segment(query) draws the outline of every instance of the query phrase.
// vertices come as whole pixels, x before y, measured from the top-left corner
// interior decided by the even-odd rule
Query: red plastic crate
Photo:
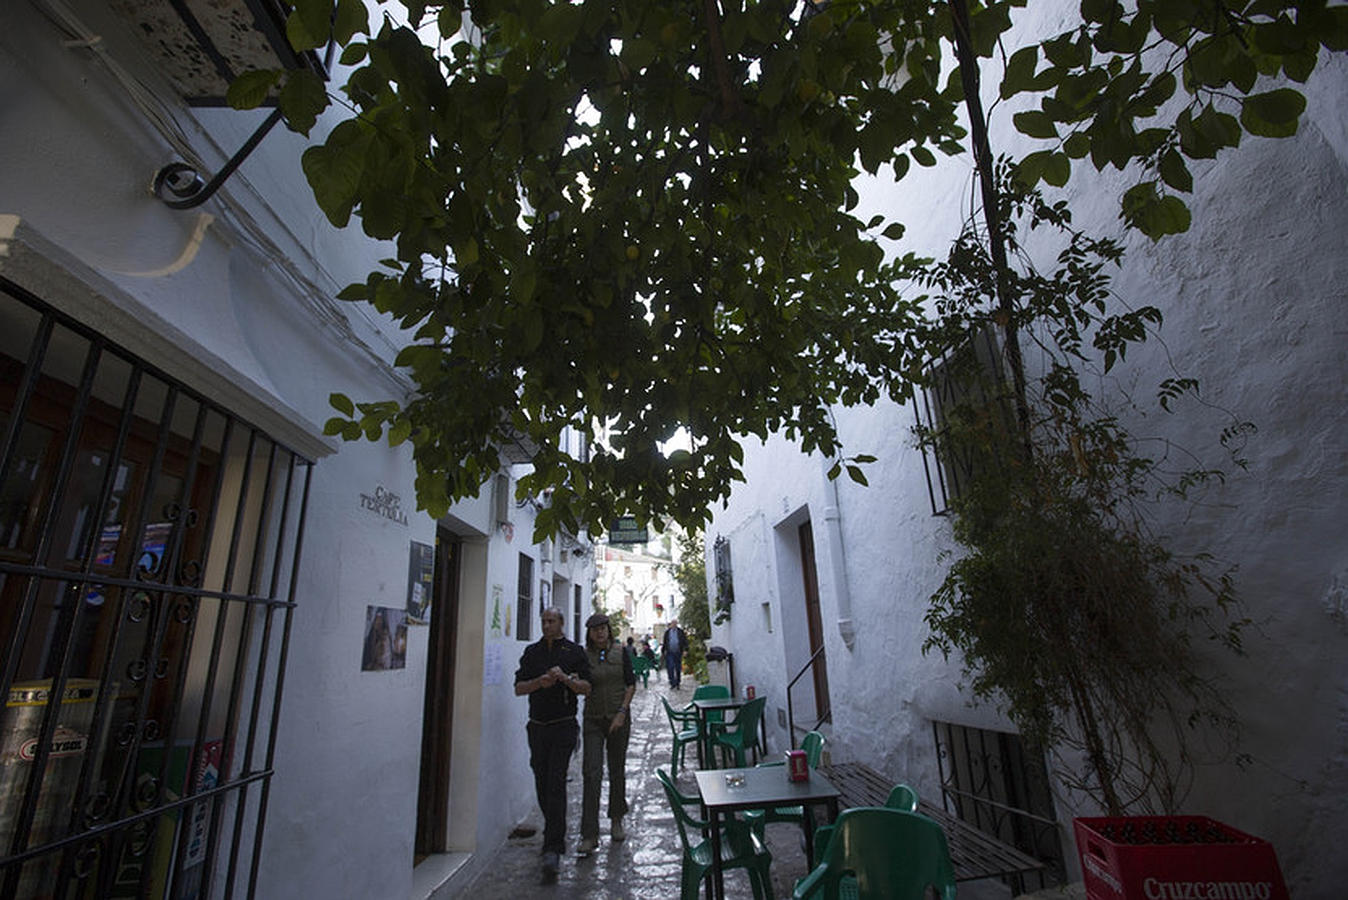
[[[1088,900],[1290,900],[1271,844],[1210,818],[1201,816],[1088,817],[1074,819],[1074,830]]]

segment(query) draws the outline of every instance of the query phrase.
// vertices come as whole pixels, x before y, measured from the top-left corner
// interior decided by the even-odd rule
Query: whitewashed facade
[[[83,337],[50,344],[46,371],[54,384],[81,370],[73,345],[104,337],[109,348],[232,415],[302,463],[313,462],[297,572],[286,576],[265,655],[269,674],[242,682],[265,698],[255,719],[241,701],[238,722],[258,721],[250,763],[241,725],[219,783],[256,775],[249,789],[221,794],[222,826],[213,832],[215,896],[393,898],[444,895],[467,881],[535,804],[524,733],[526,703],[513,695],[512,680],[526,634],[537,640],[539,606],[552,601],[568,613],[589,609],[595,558],[579,542],[532,545],[533,505],[515,503],[509,472],[437,523],[415,508],[411,451],[367,442],[343,444],[322,434],[334,390],[363,401],[402,397],[410,386],[390,365],[399,339],[384,320],[333,295],[390,253],[354,228],[338,232],[323,218],[304,183],[298,155],[308,143],[278,126],[211,200],[195,209],[172,211],[148,190],[156,169],[190,152],[210,175],[247,139],[268,112],[189,107],[127,19],[102,0],[17,0],[0,8],[0,290],[9,332],[0,348],[18,372],[35,338],[12,327],[22,310],[50,311]],[[422,592],[435,590],[430,626],[410,624],[391,650],[406,662],[371,671],[362,667],[369,607],[407,610],[413,545],[435,546],[445,549],[435,574],[421,573]],[[52,674],[9,651],[25,641],[14,618],[5,618],[6,685]],[[422,737],[430,729],[443,737],[435,768],[423,765]],[[425,817],[439,828],[418,841],[418,794],[430,797]],[[446,688],[433,719],[426,718],[430,684]],[[284,670],[274,733],[267,713]],[[241,858],[232,877],[226,859],[233,845]],[[193,668],[185,702],[191,704],[200,671]],[[121,844],[103,844],[103,860],[120,853]],[[2,577],[13,587],[22,575],[8,567]],[[3,431],[15,400],[10,393],[0,423]],[[239,465],[227,458],[216,464],[235,476]],[[247,816],[236,816],[237,797],[246,797]],[[438,626],[445,630],[439,648],[429,646]],[[0,564],[14,565],[11,542]]]
[[[682,600],[681,591],[672,574],[673,559],[668,546],[669,538],[658,539],[647,544],[625,545],[598,544],[596,548],[600,555],[597,565],[596,595],[606,610],[625,612],[632,632],[638,639],[648,634],[658,639],[670,618],[676,615]]]
[[[1211,816],[1273,842],[1292,897],[1339,897],[1348,878],[1348,861],[1339,850],[1348,835],[1348,545],[1344,486],[1348,471],[1348,355],[1343,351],[1346,286],[1348,122],[1341,103],[1348,86],[1343,58],[1323,62],[1305,89],[1309,104],[1298,136],[1278,141],[1247,137],[1236,154],[1195,165],[1194,223],[1189,233],[1154,243],[1132,234],[1114,287],[1120,298],[1159,305],[1167,318],[1160,338],[1130,351],[1124,383],[1097,385],[1114,396],[1126,388],[1146,399],[1170,363],[1200,380],[1203,401],[1137,420],[1138,433],[1167,437],[1211,460],[1226,409],[1259,427],[1244,450],[1251,463],[1197,509],[1177,508],[1156,526],[1179,553],[1207,551],[1236,566],[1240,596],[1256,625],[1247,636],[1247,657],[1213,654],[1209,668],[1241,715],[1251,765],[1201,768],[1185,810]],[[785,683],[805,666],[811,652],[803,561],[814,556],[832,723],[825,726],[833,761],[861,761],[939,805],[950,760],[937,758],[934,722],[998,732],[1014,730],[992,705],[974,706],[960,689],[960,662],[922,653],[927,599],[943,578],[942,552],[955,549],[946,519],[933,516],[921,454],[913,445],[914,410],[882,403],[873,408],[836,411],[846,451],[880,458],[866,469],[870,487],[824,477],[832,461],[808,456],[780,437],[746,446],[746,481],[715,514],[706,532],[708,589],[716,595],[714,542],[728,540],[735,598],[732,617],[712,638],[734,651],[739,682],[767,695],[771,748],[787,747]],[[974,183],[967,155],[910,174],[898,188],[875,180],[860,185],[862,221],[880,211],[909,226],[903,249],[942,257],[968,210]],[[1127,183],[1115,173],[1081,172],[1069,184],[1076,225],[1093,234],[1118,234],[1117,201]],[[1070,819],[1099,811],[1073,807],[1058,795],[1054,804],[1069,876],[1079,877]],[[1015,152],[1026,146],[1010,126],[1015,103],[1001,103],[991,119],[994,153]],[[1024,34],[1049,34],[1062,26],[1061,4],[1030,4]],[[814,725],[814,679],[807,673],[790,693],[797,728]],[[999,62],[984,71],[985,105],[995,100]]]

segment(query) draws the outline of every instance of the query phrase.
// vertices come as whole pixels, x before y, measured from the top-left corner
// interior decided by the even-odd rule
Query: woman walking
[[[598,847],[600,795],[605,759],[609,770],[609,791],[608,816],[611,821],[611,839],[617,842],[626,838],[622,820],[627,810],[625,775],[625,760],[630,734],[630,704],[634,695],[636,679],[630,654],[613,637],[608,617],[602,613],[595,613],[586,621],[586,651],[592,671],[592,688],[586,699],[583,726],[583,795],[580,843],[576,851],[582,855],[592,853]]]

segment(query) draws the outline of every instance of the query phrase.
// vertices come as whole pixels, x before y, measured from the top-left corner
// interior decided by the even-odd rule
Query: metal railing
[[[823,661],[821,657],[826,659],[825,646],[820,647],[788,683],[786,690],[788,742],[791,747],[796,746],[797,738],[794,720],[794,711],[791,696],[791,690],[800,679],[807,671],[811,671],[817,660]],[[811,730],[816,730],[825,722],[831,720],[831,707],[824,697],[825,705],[824,710]],[[818,697],[816,697],[816,712],[818,712]]]

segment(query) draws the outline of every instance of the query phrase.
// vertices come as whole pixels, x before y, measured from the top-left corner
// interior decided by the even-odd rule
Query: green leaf
[[[463,9],[457,4],[446,3],[437,14],[437,24],[439,32],[442,38],[450,38],[457,34],[462,27],[463,15]]]
[[[860,467],[853,465],[848,465],[846,469],[851,480],[863,486],[868,486],[868,482],[863,472]]]
[[[348,221],[359,191],[372,136],[359,122],[346,121],[335,128],[325,144],[307,149],[301,157],[302,168],[320,206],[331,222],[338,227],[343,227]]]
[[[366,283],[356,282],[347,286],[337,293],[336,299],[347,301],[356,301],[365,300],[369,297]]]
[[[226,95],[226,101],[233,109],[252,109],[261,106],[266,100],[273,86],[279,82],[283,70],[275,69],[249,71],[240,75],[229,85]]]
[[[322,16],[316,20],[311,10],[317,5],[326,5],[310,3],[297,4],[296,9],[292,11],[286,22],[286,36],[293,49],[300,51],[316,49],[325,46],[328,40],[329,32],[328,14],[332,9],[328,5]]]
[[[1290,88],[1284,88],[1246,97],[1242,104],[1240,122],[1250,133],[1266,137],[1286,137],[1296,134],[1299,117],[1305,109],[1306,101],[1302,93]]]
[[[347,45],[356,33],[369,34],[368,12],[362,0],[337,0],[333,28],[333,38],[341,45]]]
[[[1061,152],[1055,152],[1050,155],[1048,162],[1044,169],[1043,178],[1046,183],[1056,187],[1062,187],[1068,182],[1071,172],[1071,163],[1067,155]]]
[[[297,132],[307,136],[315,123],[318,115],[327,107],[329,101],[324,84],[317,74],[307,69],[289,70],[287,79],[279,94],[278,104],[285,117],[287,126]]]
[[[390,447],[396,447],[403,443],[410,437],[412,428],[412,423],[410,419],[406,418],[400,418],[390,426],[388,434],[388,443]]]
[[[915,162],[924,167],[931,167],[936,165],[936,159],[933,153],[927,148],[921,145],[912,147],[909,152]]]
[[[1017,113],[1013,115],[1013,122],[1018,131],[1031,137],[1046,139],[1057,137],[1057,130],[1054,122],[1045,112],[1031,110]]]
[[[1074,159],[1084,158],[1090,151],[1090,138],[1086,133],[1077,131],[1068,136],[1063,145],[1063,149],[1069,158]]]
[[[1165,235],[1182,233],[1190,227],[1191,215],[1186,205],[1177,197],[1160,194],[1156,182],[1144,182],[1129,189],[1123,196],[1121,215],[1125,222],[1155,240]]]
[[[364,43],[356,43],[348,45],[344,48],[339,58],[339,62],[343,65],[349,66],[353,66],[361,62],[366,58],[368,51],[368,46]]]
[[[892,240],[897,240],[901,239],[905,231],[905,227],[902,223],[894,222],[887,226],[882,233],[883,237]]]
[[[472,266],[479,261],[479,245],[475,238],[470,237],[454,249],[455,262],[461,272],[464,267]]]
[[[1022,91],[1032,90],[1039,49],[1033,45],[1016,51],[1007,62],[1006,70],[999,89],[1000,95],[1004,100]]]
[[[1210,156],[1215,156],[1217,151],[1224,147],[1234,147],[1239,145],[1242,133],[1240,123],[1230,114],[1218,112],[1213,106],[1208,105],[1193,122],[1193,128],[1212,150]]]
[[[355,415],[355,406],[346,394],[334,392],[329,395],[329,405],[349,418]]]
[[[1163,154],[1159,162],[1159,173],[1166,184],[1174,189],[1186,192],[1191,192],[1193,188],[1193,179],[1180,153],[1172,148]]]
[[[1083,0],[1080,4],[1080,12],[1083,19],[1089,22],[1102,23],[1108,21],[1111,17],[1122,12],[1116,0]]]
[[[1016,167],[1016,180],[1028,189],[1033,189],[1043,178],[1054,152],[1049,149],[1032,153],[1020,160]]]

